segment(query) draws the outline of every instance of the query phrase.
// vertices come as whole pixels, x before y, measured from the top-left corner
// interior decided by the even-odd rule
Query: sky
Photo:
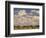
[[[18,15],[18,13],[22,10],[26,10],[24,11],[28,14],[26,15],[31,15],[32,12],[32,15],[36,15],[39,16],[39,9],[35,9],[29,8],[31,9],[23,8],[14,8],[14,15]]]

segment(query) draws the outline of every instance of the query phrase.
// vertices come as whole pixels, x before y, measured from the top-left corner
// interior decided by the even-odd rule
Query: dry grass
[[[14,30],[21,29],[39,29],[39,25],[35,26],[31,26],[33,25],[29,26],[14,26]]]

